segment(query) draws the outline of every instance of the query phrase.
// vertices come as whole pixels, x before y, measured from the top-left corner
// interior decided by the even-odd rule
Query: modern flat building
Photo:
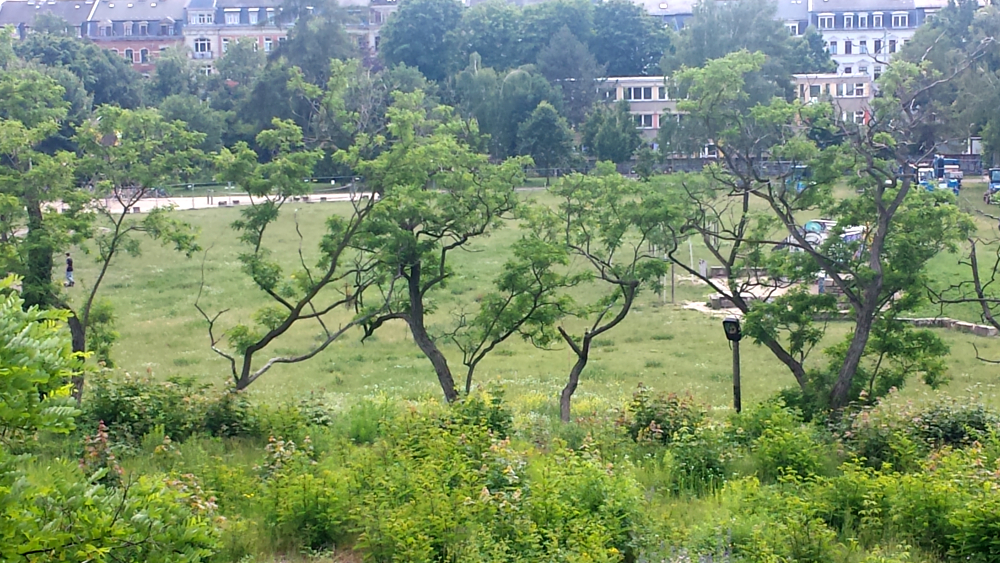
[[[855,75],[832,74],[793,74],[796,98],[804,103],[830,102],[837,112],[840,119],[847,122],[862,123],[870,116],[870,103],[874,96],[874,84],[871,76],[859,74]]]
[[[145,73],[151,71],[160,52],[182,43],[184,0],[97,0],[85,26],[84,35],[98,45],[123,57],[139,71]]]
[[[606,92],[606,99],[610,102],[625,100],[629,102],[630,111],[644,138],[648,140],[655,139],[660,127],[660,122],[663,116],[676,113],[676,102],[670,99],[664,78],[660,76],[634,76],[632,77],[612,77],[606,78],[603,86]]]

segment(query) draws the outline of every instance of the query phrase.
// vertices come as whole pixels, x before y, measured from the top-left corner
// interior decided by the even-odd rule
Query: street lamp
[[[741,394],[740,371],[739,343],[742,337],[740,322],[738,318],[730,315],[723,320],[723,326],[726,337],[731,343],[733,354],[733,384],[734,408],[737,413],[741,413]]]

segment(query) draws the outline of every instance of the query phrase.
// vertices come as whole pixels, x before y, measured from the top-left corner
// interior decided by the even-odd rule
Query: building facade
[[[152,70],[156,59],[162,51],[180,44],[182,40],[184,0],[96,0],[91,14],[85,25],[85,36],[101,47],[109,50],[131,62],[136,70],[147,73]]]
[[[645,140],[651,140],[656,138],[663,115],[676,114],[676,101],[669,99],[668,92],[664,78],[660,76],[637,76],[633,77],[610,77],[606,79],[603,86],[606,93],[606,99],[611,103],[621,100],[629,101],[630,112]]]
[[[947,4],[945,0],[808,0],[810,22],[823,36],[831,56],[838,66],[837,73],[844,75],[863,75],[877,79],[896,53],[912,38],[917,28]]]
[[[223,56],[229,46],[240,41],[249,41],[258,49],[268,54],[287,38],[287,30],[291,22],[281,15],[281,0],[188,0],[184,15],[184,43],[193,59],[199,62],[201,71],[209,75],[213,70],[215,61]]]
[[[874,96],[874,83],[871,76],[859,74],[858,75],[831,74],[799,74],[793,75],[796,99],[806,103],[828,102],[832,104],[841,120],[846,122],[863,123],[871,116],[870,103]]]

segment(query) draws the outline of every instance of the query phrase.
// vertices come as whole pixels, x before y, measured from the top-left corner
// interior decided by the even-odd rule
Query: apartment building
[[[830,74],[799,74],[793,75],[796,98],[804,103],[828,102],[833,105],[841,120],[849,122],[864,123],[870,116],[870,103],[874,96],[874,83],[872,77],[864,74],[850,75],[832,73]]]
[[[919,26],[933,17],[936,12],[947,5],[947,0],[809,0],[810,22],[823,36],[831,56],[838,66],[837,73],[845,75],[864,75],[877,79],[896,53],[912,38]]]
[[[240,41],[249,41],[258,49],[268,54],[287,38],[287,31],[292,22],[281,11],[282,0],[188,0],[184,15],[184,43],[191,55],[200,65],[201,73],[212,74],[215,60],[222,57],[230,45]]]
[[[638,128],[645,139],[651,140],[656,138],[663,115],[676,114],[676,102],[669,99],[667,88],[663,76],[636,76],[632,77],[610,77],[605,80],[604,86],[606,93],[606,99],[610,102],[625,100],[629,102],[630,110]]]
[[[182,23],[184,11],[184,0],[96,0],[82,34],[101,47],[109,50],[131,62],[136,70],[146,73],[152,71],[156,58],[163,51],[182,42]]]

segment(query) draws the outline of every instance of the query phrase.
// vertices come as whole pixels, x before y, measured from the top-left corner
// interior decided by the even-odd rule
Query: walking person
[[[75,285],[74,278],[74,267],[73,260],[70,253],[66,252],[66,278],[65,287],[72,287]]]

